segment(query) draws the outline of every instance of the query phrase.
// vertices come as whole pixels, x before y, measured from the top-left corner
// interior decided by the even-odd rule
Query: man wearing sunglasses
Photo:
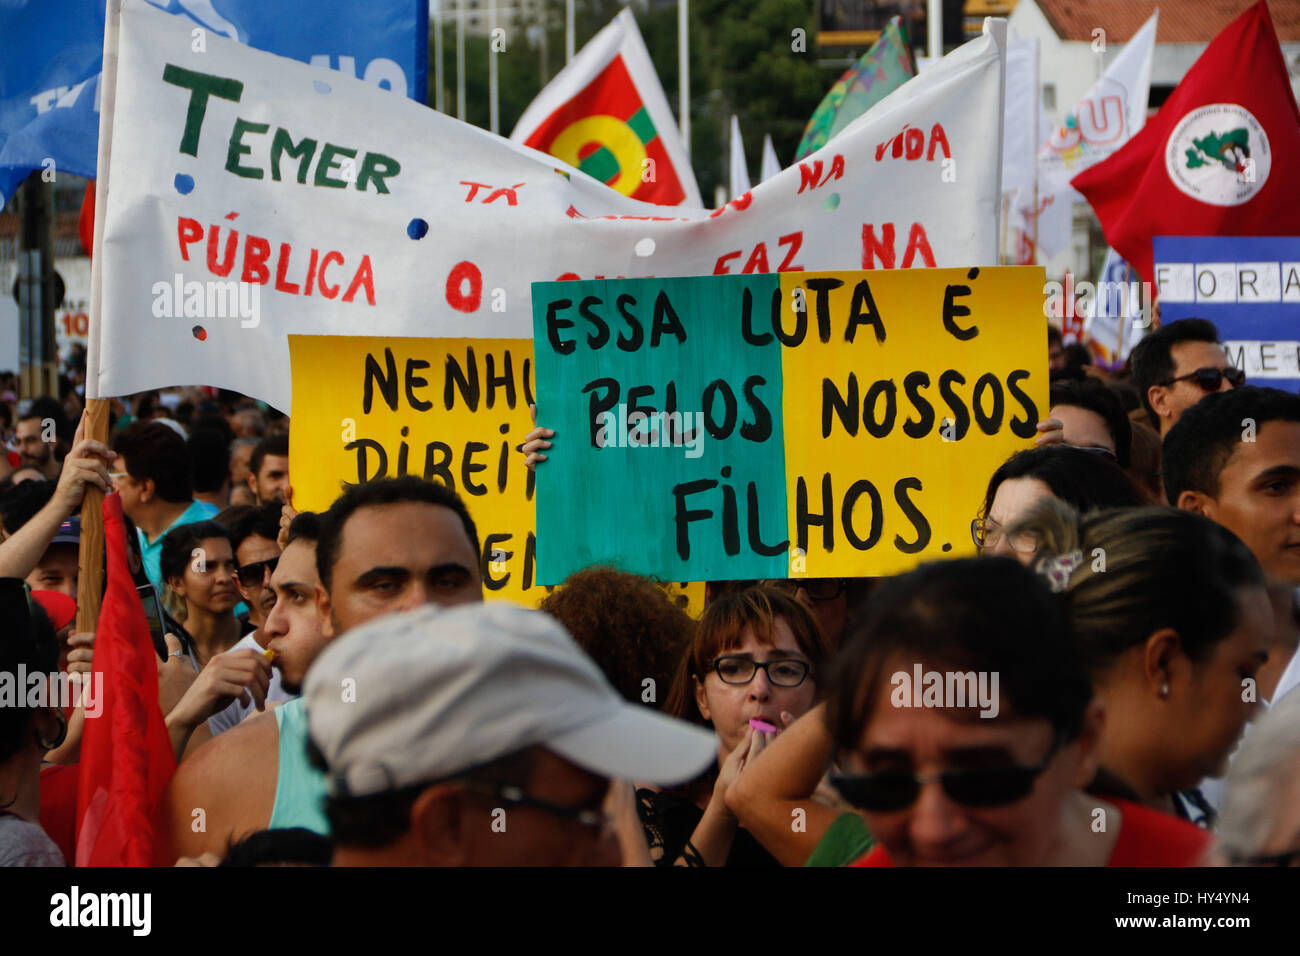
[[[274,594],[267,585],[281,552],[278,542],[281,507],[277,502],[262,505],[233,507],[221,516],[234,512],[227,525],[232,537],[237,568],[236,583],[247,609],[248,623],[255,628],[261,628],[275,602]],[[259,650],[265,643],[259,642]]]
[[[610,781],[640,780],[666,787],[697,777],[713,760],[717,742],[708,731],[623,699],[555,619],[540,611],[480,603],[451,608],[428,607],[364,624],[326,648],[308,673],[303,692],[309,714],[312,760],[326,769],[330,786],[326,807],[336,848],[335,866],[569,866],[648,862],[649,857],[629,792]],[[340,681],[355,681],[356,701],[341,700]]]
[[[1152,423],[1163,438],[1186,410],[1209,394],[1238,387],[1245,382],[1245,372],[1233,366],[1218,339],[1217,327],[1207,319],[1189,318],[1172,322],[1147,335],[1134,349],[1131,358],[1133,380]]]

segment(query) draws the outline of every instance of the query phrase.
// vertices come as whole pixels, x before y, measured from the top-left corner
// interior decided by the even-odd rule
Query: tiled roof
[[[1154,0],[1034,0],[1059,37],[1069,41],[1091,42],[1095,28],[1104,28],[1108,42],[1127,42],[1158,7],[1160,11],[1157,32],[1157,43],[1208,43],[1234,19],[1253,5],[1257,0],[1166,0],[1162,3]],[[1268,0],[1268,6],[1280,43],[1300,42],[1300,0]]]

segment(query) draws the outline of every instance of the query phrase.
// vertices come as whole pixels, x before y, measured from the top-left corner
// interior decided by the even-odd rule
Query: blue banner
[[[1300,389],[1300,237],[1155,237],[1153,243],[1155,280],[1162,324],[1186,317],[1205,317],[1215,323],[1232,362],[1247,373],[1247,381],[1294,392]]]
[[[105,0],[0,0],[0,163],[0,207],[32,170],[45,169],[95,177],[105,12]],[[191,19],[197,26],[256,48],[347,73],[425,103],[427,90],[428,0],[147,0],[163,11]]]

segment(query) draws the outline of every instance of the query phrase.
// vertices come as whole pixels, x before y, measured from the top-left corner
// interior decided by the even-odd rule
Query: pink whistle
[[[775,726],[759,718],[751,718],[748,722],[751,727],[757,731],[763,733],[775,733],[777,729]]]

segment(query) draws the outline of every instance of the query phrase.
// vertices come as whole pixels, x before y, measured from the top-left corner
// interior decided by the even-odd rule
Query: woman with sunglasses
[[[1229,530],[1193,512],[1166,508],[1127,509],[1081,517],[1060,505],[1041,505],[1015,531],[1030,534],[1041,542],[1034,566],[1049,576],[1065,598],[1076,638],[1106,717],[1098,752],[1101,770],[1089,790],[1095,794],[1120,796],[1209,825],[1214,814],[1193,788],[1204,778],[1223,776],[1230,755],[1255,707],[1254,678],[1267,657],[1275,622],[1262,570],[1251,551]]]
[[[982,509],[971,525],[972,538],[981,554],[1013,557],[1025,564],[1032,558],[1036,544],[1029,535],[1007,535],[1007,528],[1044,499],[1056,499],[1085,512],[1106,508],[1135,507],[1144,503],[1139,493],[1117,465],[1103,456],[1082,448],[1059,444],[1017,452],[999,467],[990,479]]]
[[[653,854],[660,865],[735,866],[780,865],[744,828],[726,804],[727,789],[777,734],[814,705],[830,649],[815,619],[803,605],[776,588],[760,586],[720,597],[708,606],[677,672],[665,709],[672,715],[713,727],[718,739],[718,762],[715,770],[686,786],[672,791],[638,790],[640,815]]]
[[[840,773],[831,779],[845,800],[859,809],[878,844],[853,865],[874,866],[911,865],[1191,865],[1202,857],[1209,837],[1195,827],[1124,799],[1098,799],[1082,791],[1095,772],[1103,716],[1061,606],[1040,577],[1012,560],[995,558],[932,563],[882,584],[846,645],[828,689],[826,724],[840,752]]]

